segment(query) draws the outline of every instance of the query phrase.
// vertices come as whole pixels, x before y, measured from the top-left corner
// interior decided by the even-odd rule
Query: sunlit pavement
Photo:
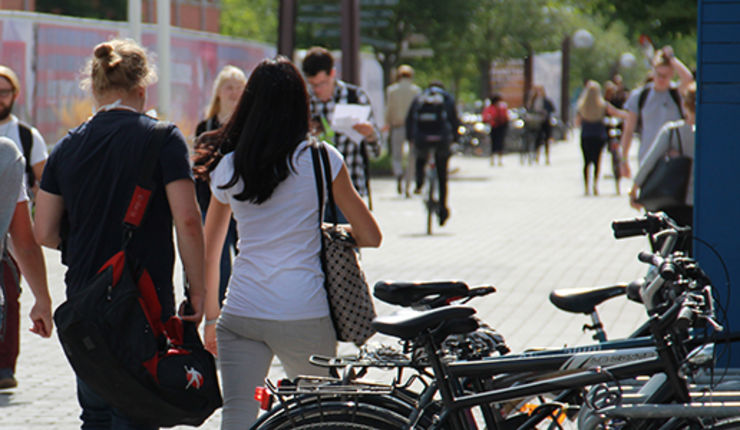
[[[604,285],[635,279],[647,270],[635,257],[647,244],[645,239],[635,238],[618,241],[613,238],[610,227],[611,220],[638,216],[627,203],[628,180],[622,180],[622,195],[615,195],[614,179],[607,177],[610,167],[608,154],[603,154],[599,196],[583,196],[581,146],[572,138],[551,147],[551,165],[520,165],[518,154],[506,155],[503,167],[491,167],[487,158],[455,157],[450,162],[452,173],[449,187],[451,216],[444,227],[435,226],[432,236],[426,235],[426,210],[418,196],[410,199],[397,195],[395,181],[390,178],[372,179],[374,213],[383,229],[384,239],[381,249],[362,250],[362,260],[370,285],[379,280],[427,280],[460,279],[472,285],[490,284],[499,289],[497,293],[470,303],[478,309],[478,315],[502,333],[514,352],[530,347],[558,346],[594,342],[580,329],[588,320],[586,316],[567,314],[549,304],[548,295],[552,289]],[[32,303],[30,291],[26,286],[22,298],[21,354],[17,370],[18,388],[0,392],[0,427],[5,430],[79,428],[79,408],[76,397],[74,376],[64,356],[55,334],[51,339],[42,339],[30,333],[27,315]],[[626,335],[644,319],[644,312],[640,305],[617,298],[598,307],[610,338]],[[45,250],[49,279],[55,307],[63,301],[63,269],[57,252]],[[220,413],[216,413],[200,428],[219,429]],[[377,303],[378,314],[395,312],[392,306]],[[276,362],[270,376],[279,377],[281,368]],[[340,352],[351,352],[354,346],[343,344]],[[393,342],[387,338],[377,336],[370,341]],[[178,286],[181,270],[178,266],[175,271]]]

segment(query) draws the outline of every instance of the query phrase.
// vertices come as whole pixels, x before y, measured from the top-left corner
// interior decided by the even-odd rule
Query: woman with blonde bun
[[[56,144],[46,165],[37,199],[35,235],[41,245],[62,250],[62,261],[67,267],[65,278],[67,296],[73,295],[86,285],[104,263],[122,248],[124,237],[123,221],[149,140],[157,120],[144,114],[147,87],[156,80],[156,75],[144,49],[132,40],[119,39],[97,44],[85,72],[84,86],[91,88],[96,111],[90,119],[71,131]],[[126,252],[148,270],[156,289],[164,321],[174,314],[172,275],[175,253],[172,233],[174,224],[180,256],[190,285],[190,299],[194,313],[180,316],[185,320],[199,323],[203,314],[204,290],[204,244],[200,213],[197,206],[187,146],[183,135],[174,125],[170,125],[168,135],[160,150],[153,177],[154,185],[145,217],[126,247]],[[83,429],[152,429],[134,422],[102,399],[78,377],[77,390]]]

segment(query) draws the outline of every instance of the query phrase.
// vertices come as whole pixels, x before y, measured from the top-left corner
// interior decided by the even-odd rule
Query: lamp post
[[[570,68],[570,54],[571,42],[574,47],[579,49],[588,48],[593,45],[594,39],[590,32],[584,29],[579,29],[571,35],[566,35],[562,41],[561,50],[562,55],[561,96],[561,118],[564,124],[568,124],[569,120],[570,94],[569,86]]]
[[[295,45],[295,30],[296,12],[297,0],[280,0],[279,5],[279,21],[278,44],[278,54],[283,55],[293,60],[293,53]]]

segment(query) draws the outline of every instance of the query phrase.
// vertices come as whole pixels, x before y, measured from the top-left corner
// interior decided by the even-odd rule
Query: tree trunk
[[[478,60],[478,64],[480,80],[479,97],[483,100],[489,97],[491,92],[491,79],[490,74],[491,62],[492,62],[490,58],[481,58]]]

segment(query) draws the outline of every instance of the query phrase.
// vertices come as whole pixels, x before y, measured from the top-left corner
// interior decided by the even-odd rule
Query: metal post
[[[279,55],[282,55],[292,60],[295,46],[295,32],[296,10],[296,0],[280,0],[279,5],[279,18],[278,41],[277,51]]]
[[[561,121],[567,126],[569,122],[569,111],[570,103],[569,96],[570,60],[570,52],[571,38],[569,34],[562,40],[561,50],[562,54],[561,58],[562,64],[561,87]]]
[[[128,17],[130,37],[137,42],[141,43],[142,13],[142,5],[141,0],[128,0]]]
[[[167,119],[170,113],[170,83],[171,79],[170,50],[170,0],[157,0],[157,26],[158,28],[157,37],[159,80],[157,85],[158,101],[158,115],[160,119]]]
[[[341,37],[342,63],[342,80],[359,85],[360,81],[359,64],[360,31],[359,22],[360,9],[359,0],[341,0]]]
[[[528,47],[528,53],[524,60],[524,107],[527,104],[533,84],[533,70],[534,52],[531,47]]]

